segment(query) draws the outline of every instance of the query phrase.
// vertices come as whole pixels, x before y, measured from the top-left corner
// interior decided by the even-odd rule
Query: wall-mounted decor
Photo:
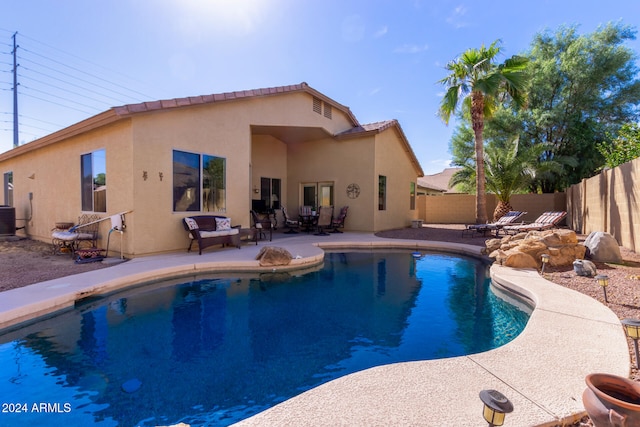
[[[346,192],[348,197],[352,199],[354,199],[358,197],[360,193],[360,188],[358,184],[354,183],[347,185],[347,187]]]

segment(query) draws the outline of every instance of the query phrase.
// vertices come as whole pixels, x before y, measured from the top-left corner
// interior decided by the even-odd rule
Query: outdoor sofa
[[[190,242],[188,249],[190,251],[195,240],[198,244],[200,256],[203,249],[211,246],[220,244],[224,247],[226,245],[232,245],[240,249],[240,226],[231,226],[231,219],[223,216],[209,215],[201,215],[197,216],[187,217],[183,219],[184,228],[189,232]]]

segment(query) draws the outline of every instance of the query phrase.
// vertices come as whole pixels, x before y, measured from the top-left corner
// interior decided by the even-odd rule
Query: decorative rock
[[[503,263],[504,266],[516,268],[537,268],[537,261],[529,254],[522,252],[516,251],[511,252],[513,253],[508,254]]]
[[[133,393],[137,391],[141,386],[142,385],[141,381],[136,378],[133,378],[123,383],[121,387],[122,390],[127,393]]]
[[[618,243],[612,235],[608,233],[599,231],[600,232],[593,232],[589,234],[584,243],[587,249],[587,256],[594,261],[616,263],[622,263],[622,258],[619,245]]]
[[[548,254],[550,258],[548,263],[552,266],[564,266],[571,265],[574,260],[584,258],[586,247],[579,244],[575,232],[571,230],[549,230],[545,231],[534,231],[527,233],[521,233],[511,236],[506,236],[501,239],[491,239],[487,241],[483,253],[494,259],[496,263],[515,268],[541,268],[541,254]]]
[[[266,246],[261,249],[256,258],[259,262],[260,266],[278,266],[287,265],[291,263],[292,255],[285,248]]]
[[[594,277],[597,273],[596,267],[594,263],[590,261],[586,260],[575,260],[573,263],[573,268],[575,273],[579,276],[590,277]]]

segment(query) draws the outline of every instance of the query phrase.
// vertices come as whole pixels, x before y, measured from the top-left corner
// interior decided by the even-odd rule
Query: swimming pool
[[[381,364],[456,356],[489,350],[512,340],[525,325],[529,315],[502,301],[490,291],[485,265],[471,258],[432,253],[415,258],[407,251],[394,253],[364,252],[326,254],[324,268],[303,275],[267,274],[257,277],[213,277],[162,283],[85,304],[75,310],[13,333],[0,347],[0,394],[11,397],[13,406],[0,415],[0,421],[52,425],[153,425],[183,422],[193,425],[229,425],[333,378]]]

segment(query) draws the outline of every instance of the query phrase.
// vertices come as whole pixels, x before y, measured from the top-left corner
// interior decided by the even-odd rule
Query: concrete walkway
[[[482,404],[478,396],[482,389],[497,389],[511,400],[515,409],[506,419],[506,426],[550,426],[570,424],[584,415],[581,395],[585,388],[584,378],[588,373],[601,372],[627,377],[629,373],[629,353],[626,339],[617,316],[605,306],[592,298],[546,281],[535,271],[492,266],[491,275],[497,292],[514,293],[528,300],[535,308],[523,333],[508,344],[492,351],[461,357],[381,366],[342,377],[301,394],[240,423],[244,426],[404,425],[409,426],[483,426]],[[323,262],[323,249],[360,248],[402,248],[426,250],[435,249],[478,256],[480,247],[450,243],[377,238],[369,233],[346,233],[320,237],[306,234],[289,235],[276,233],[273,242],[247,243],[239,250],[232,248],[207,250],[201,255],[185,252],[134,259],[111,267],[3,292],[0,301],[0,328],[10,328],[37,315],[68,309],[79,299],[111,292],[130,286],[174,276],[190,276],[201,272],[250,271],[273,271],[259,266],[254,257],[264,245],[283,247],[295,257],[291,265],[276,271],[310,267]]]

